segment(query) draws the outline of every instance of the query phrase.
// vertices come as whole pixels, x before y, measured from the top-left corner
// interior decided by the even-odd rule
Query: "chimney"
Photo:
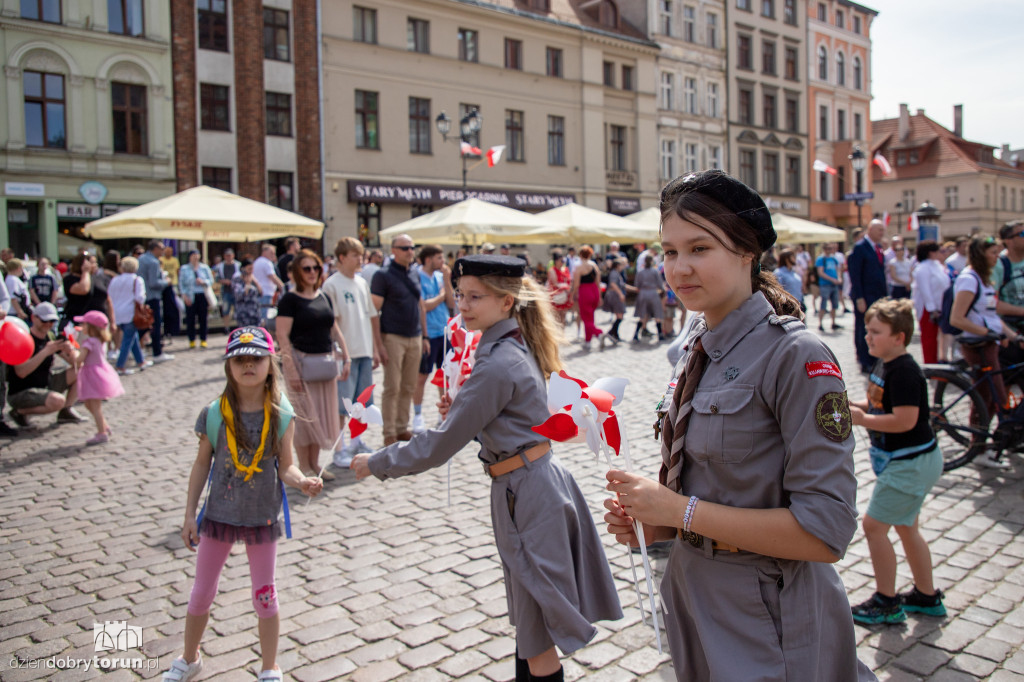
[[[1001,151],[1000,158],[1003,162],[1010,163],[1010,144],[1004,143],[1001,147]]]
[[[925,110],[924,108],[921,108],[917,109],[916,114],[918,116],[924,116],[925,114]]]
[[[963,137],[963,104],[958,104],[954,106],[953,132],[958,137]]]
[[[908,138],[910,130],[909,110],[907,104],[901,102],[898,126],[898,138],[900,142],[904,141]]]

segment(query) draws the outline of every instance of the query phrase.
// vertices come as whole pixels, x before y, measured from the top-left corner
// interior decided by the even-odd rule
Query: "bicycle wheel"
[[[988,429],[990,418],[985,404],[981,396],[971,389],[971,382],[961,375],[941,370],[924,369],[925,377],[934,388],[930,420],[944,459],[943,471],[949,471],[967,463],[983,452],[989,436]],[[968,429],[982,429],[981,435]]]

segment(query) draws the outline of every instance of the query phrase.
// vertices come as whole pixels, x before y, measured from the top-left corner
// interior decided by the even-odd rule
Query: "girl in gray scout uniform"
[[[497,547],[503,565],[510,620],[516,628],[516,680],[563,680],[563,674],[555,645],[566,655],[582,647],[597,634],[592,622],[622,618],[621,608],[601,542],[585,500],[575,481],[550,450],[550,444],[531,429],[548,418],[545,378],[560,369],[556,327],[547,294],[528,277],[522,259],[498,256],[469,256],[456,261],[452,277],[465,327],[482,333],[471,375],[451,402],[446,396],[439,405],[445,418],[439,427],[415,436],[407,443],[395,443],[371,455],[357,455],[351,465],[360,480],[372,474],[381,480],[418,473],[444,464],[475,437],[482,445],[479,455],[491,480],[491,516]]]
[[[230,333],[225,356],[226,386],[221,397],[201,410],[194,429],[200,440],[197,457],[191,471],[185,515],[181,536],[189,550],[197,551],[196,579],[188,602],[184,636],[184,653],[173,661],[170,670],[163,675],[163,682],[186,682],[195,678],[203,668],[199,645],[218,586],[219,578],[234,543],[245,542],[252,584],[252,602],[257,614],[262,666],[258,680],[269,682],[283,680],[277,662],[279,622],[277,594],[275,585],[276,543],[282,532],[278,518],[285,500],[283,482],[313,497],[323,489],[322,479],[306,476],[293,464],[292,443],[294,430],[291,409],[280,390],[280,371],[275,361],[273,341],[265,328],[241,327]],[[203,486],[208,486],[207,500],[196,518]],[[285,526],[287,532],[288,518],[286,505]]]
[[[702,312],[683,359],[685,364],[663,424],[662,466],[658,482],[625,471],[609,471],[609,487],[618,497],[606,501],[606,521],[619,542],[636,545],[631,519],[643,521],[648,542],[675,538],[661,586],[669,644],[676,674],[679,680],[872,680],[873,673],[857,659],[853,623],[846,592],[832,564],[842,557],[857,528],[851,416],[841,372],[831,351],[801,324],[799,303],[769,274],[760,272],[760,257],[777,239],[768,211],[758,194],[721,171],[704,171],[675,179],[661,192],[662,234],[667,281],[687,310]]]

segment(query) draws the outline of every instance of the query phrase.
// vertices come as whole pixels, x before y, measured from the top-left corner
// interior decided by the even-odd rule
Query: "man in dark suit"
[[[855,327],[854,331],[857,356],[862,371],[869,373],[875,361],[869,354],[865,338],[865,328],[864,313],[876,301],[887,295],[884,254],[880,244],[885,235],[885,225],[880,219],[870,221],[864,238],[856,243],[847,261],[847,265],[851,288],[851,297],[854,302]]]

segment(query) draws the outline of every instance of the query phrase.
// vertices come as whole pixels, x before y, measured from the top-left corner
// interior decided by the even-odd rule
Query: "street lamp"
[[[462,151],[461,142],[468,142],[469,138],[479,132],[482,126],[482,117],[477,109],[473,109],[460,119],[459,123],[460,133],[458,140],[460,147],[459,151],[462,162],[462,187],[464,194],[467,187],[467,175],[466,156]],[[444,142],[448,142],[448,136],[451,131],[452,120],[443,110],[435,120],[437,130],[441,133]]]
[[[856,174],[856,192],[858,196],[862,193],[862,174],[866,167],[867,160],[866,156],[859,146],[855,146],[852,152],[848,157],[852,167]],[[858,227],[862,227],[861,216],[862,199],[858,197],[855,201],[857,208],[857,221]]]

